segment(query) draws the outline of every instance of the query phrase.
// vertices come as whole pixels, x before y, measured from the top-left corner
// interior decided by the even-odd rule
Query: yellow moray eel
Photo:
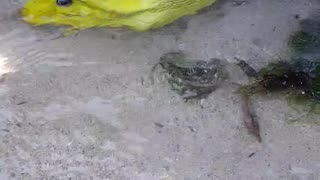
[[[217,0],[28,0],[21,10],[21,13],[24,21],[33,25],[42,25],[49,24],[58,26],[63,25],[71,26],[74,29],[85,29],[95,27],[128,27],[131,29],[138,31],[145,31],[161,27],[174,21],[183,16],[195,14],[199,10],[214,3]]]

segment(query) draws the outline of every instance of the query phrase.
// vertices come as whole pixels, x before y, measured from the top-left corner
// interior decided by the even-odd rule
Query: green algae
[[[289,41],[289,47],[290,47],[295,51],[303,51],[312,47],[315,45],[320,43],[318,37],[309,33],[303,31],[299,31],[290,36]]]
[[[254,82],[244,85],[239,88],[239,93],[249,96],[252,96],[256,94],[267,93],[281,93],[285,94],[287,100],[290,107],[291,107],[301,114],[301,122],[312,119],[314,119],[313,123],[320,124],[318,116],[320,113],[320,23],[319,19],[320,15],[320,11],[317,11],[308,18],[300,21],[300,29],[291,35],[288,40],[288,47],[291,51],[291,58],[287,61],[276,61],[269,64],[258,72]]]

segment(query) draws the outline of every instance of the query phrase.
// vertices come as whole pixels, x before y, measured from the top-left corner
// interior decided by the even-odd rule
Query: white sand
[[[293,17],[297,14],[304,19],[316,5],[317,0],[250,0],[240,6],[235,6],[232,1],[227,1],[218,6],[198,15],[186,18],[178,23],[154,32],[142,33],[104,28],[87,30],[74,37],[51,40],[59,34],[55,28],[34,28],[18,20],[16,10],[23,3],[16,0],[0,0],[0,72],[2,76],[0,87],[0,180],[15,179],[33,180],[38,179],[73,179],[148,180],[256,180],[316,180],[320,179],[320,127],[313,124],[287,123],[291,120],[299,118],[300,114],[288,107],[286,101],[279,96],[270,96],[255,100],[254,106],[260,125],[263,142],[259,145],[254,137],[248,134],[241,120],[240,98],[234,93],[236,86],[223,86],[202,102],[184,102],[169,86],[163,79],[158,78],[154,85],[149,84],[148,76],[152,67],[163,53],[175,50],[182,50],[199,59],[220,58],[233,63],[235,56],[244,59],[255,68],[260,68],[273,59],[286,57],[286,42],[288,35],[297,29],[299,21]],[[249,80],[238,68],[234,68],[230,81],[244,83]],[[188,29],[181,28],[176,24],[188,23]],[[248,157],[251,153],[255,153],[252,157]]]

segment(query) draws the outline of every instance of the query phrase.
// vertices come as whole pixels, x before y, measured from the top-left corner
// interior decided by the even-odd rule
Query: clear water
[[[154,82],[149,81],[152,68],[163,54],[172,51],[182,51],[188,54],[191,58],[205,60],[217,58],[231,64],[236,63],[235,57],[244,60],[257,70],[275,59],[287,59],[289,55],[287,44],[288,37],[298,29],[299,19],[305,18],[320,6],[318,0],[248,0],[243,3],[225,0],[196,15],[184,18],[169,26],[151,32],[139,33],[123,29],[100,28],[82,31],[78,35],[64,38],[60,37],[61,29],[54,27],[32,27],[21,21],[17,11],[24,1],[2,0],[0,4],[0,81],[0,179],[110,179],[114,180],[191,179],[218,179],[318,179],[320,175],[320,158],[319,154],[320,140],[319,126],[313,123],[289,123],[304,116],[298,111],[288,106],[286,99],[280,95],[263,96],[253,100],[252,108],[259,121],[262,139],[262,143],[258,143],[247,131],[242,120],[241,98],[235,92],[239,84],[247,83],[250,79],[236,66],[228,66],[229,80],[205,99],[185,102],[179,95],[172,90],[161,72],[157,71]]]

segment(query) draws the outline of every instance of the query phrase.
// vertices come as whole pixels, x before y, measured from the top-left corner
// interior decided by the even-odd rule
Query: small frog
[[[180,52],[171,52],[163,55],[160,59],[159,65],[168,73],[167,79],[172,88],[185,99],[197,98],[201,98],[205,97],[214,91],[222,80],[226,77],[226,72],[223,67],[221,60],[217,59],[211,59],[208,61],[189,59],[184,53]]]

